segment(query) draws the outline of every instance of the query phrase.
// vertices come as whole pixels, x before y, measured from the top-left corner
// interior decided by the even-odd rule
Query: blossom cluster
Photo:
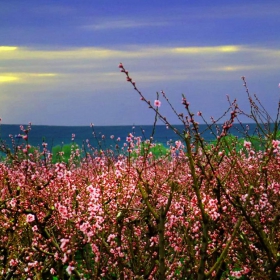
[[[167,279],[186,279],[198,277],[204,243],[204,239],[207,238],[205,267],[203,272],[205,276],[220,275],[220,279],[245,276],[257,279],[267,279],[267,271],[274,269],[274,275],[279,275],[279,252],[280,232],[279,228],[280,162],[279,142],[273,141],[267,151],[250,152],[253,148],[248,142],[244,143],[244,149],[234,154],[222,153],[222,159],[213,149],[206,154],[192,150],[191,158],[195,159],[196,165],[193,170],[185,144],[178,140],[169,146],[169,153],[158,157],[153,157],[148,148],[143,152],[141,148],[141,138],[130,135],[127,140],[130,144],[134,143],[132,150],[127,156],[122,154],[112,157],[105,155],[95,154],[82,160],[79,165],[59,163],[55,164],[41,159],[41,155],[19,161],[15,159],[0,163],[1,205],[1,227],[0,242],[1,252],[0,269],[3,277],[24,275],[28,278],[53,276],[74,275],[79,279],[103,279],[114,275],[119,279],[131,279],[135,278],[158,279],[162,272]],[[162,247],[164,251],[164,265],[159,264],[162,257]],[[215,166],[214,174],[211,166]]]

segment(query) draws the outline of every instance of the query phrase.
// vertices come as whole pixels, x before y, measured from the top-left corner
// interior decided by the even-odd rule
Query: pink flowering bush
[[[243,112],[238,107],[236,101],[230,102],[228,120],[220,127],[215,120],[207,126],[216,136],[216,141],[209,144],[203,138],[189,104],[184,96],[182,102],[187,114],[179,114],[172,108],[184,125],[184,131],[177,131],[159,111],[159,106],[164,106],[158,94],[153,107],[140,91],[121,63],[120,68],[141,98],[155,113],[155,122],[160,119],[179,136],[180,140],[170,143],[169,149],[157,157],[151,152],[155,145],[151,140],[142,141],[141,137],[130,134],[124,144],[123,153],[115,154],[111,150],[103,151],[92,148],[89,143],[86,156],[82,158],[79,150],[73,150],[68,162],[53,163],[52,156],[44,143],[42,151],[28,146],[29,128],[25,130],[25,143],[12,152],[5,147],[0,148],[8,154],[5,161],[0,162],[0,232],[0,274],[3,279],[94,279],[280,279],[280,201],[280,142],[277,138],[279,120],[273,129],[263,126],[263,116],[270,120],[248,93],[252,110],[249,115],[263,132],[259,139],[263,146],[261,150],[255,148],[249,134],[241,146],[237,139],[229,142],[227,136],[232,125]],[[163,91],[163,101],[170,102]],[[197,117],[204,119],[200,111]]]

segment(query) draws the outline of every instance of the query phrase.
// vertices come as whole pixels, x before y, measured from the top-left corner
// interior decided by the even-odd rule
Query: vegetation
[[[66,144],[58,145],[52,148],[52,163],[63,162],[68,163],[71,156],[72,155],[77,151],[77,154],[80,155],[81,153],[81,147],[80,147],[74,142],[70,144]]]

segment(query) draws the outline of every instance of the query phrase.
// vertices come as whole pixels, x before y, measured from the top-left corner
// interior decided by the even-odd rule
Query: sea
[[[58,145],[70,144],[74,142],[81,147],[84,143],[90,143],[90,145],[97,148],[101,146],[103,149],[115,147],[116,143],[120,146],[126,142],[126,137],[130,135],[142,137],[142,141],[149,139],[153,134],[153,141],[156,143],[160,143],[166,147],[170,141],[175,141],[181,139],[172,129],[162,125],[158,125],[155,127],[151,125],[123,126],[58,126],[32,125],[28,135],[28,144],[41,148],[43,143],[47,143],[49,150]],[[20,125],[14,125],[2,124],[0,127],[0,142],[12,148],[12,140],[17,145],[27,142],[21,137],[25,133],[20,129]],[[256,125],[252,124],[245,124],[242,126],[237,124],[231,128],[230,133],[237,136],[242,136],[241,131],[247,130],[250,135],[253,135],[256,129]],[[216,138],[215,132],[216,130],[214,127],[212,132],[208,130],[206,125],[200,125],[199,130],[205,140],[210,141]],[[181,132],[185,129],[182,125],[174,125],[174,128]],[[23,128],[27,128],[26,124]]]

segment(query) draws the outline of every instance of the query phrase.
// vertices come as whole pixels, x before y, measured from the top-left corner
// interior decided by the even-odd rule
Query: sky
[[[154,114],[140,98],[118,67],[121,61],[145,97],[153,103],[157,92],[164,91],[178,112],[184,112],[181,102],[184,93],[194,113],[201,111],[207,120],[212,116],[217,119],[228,107],[227,94],[232,99],[236,98],[240,107],[247,111],[248,103],[241,76],[245,76],[251,94],[256,94],[271,115],[275,116],[280,92],[280,0],[237,0],[233,1],[217,0],[164,0],[129,0],[62,0],[58,1],[42,0],[0,0],[0,117],[5,124],[63,125],[70,126],[91,125],[136,125],[153,124]],[[159,109],[172,123],[177,124],[178,120],[166,103],[160,98],[162,103]]]

